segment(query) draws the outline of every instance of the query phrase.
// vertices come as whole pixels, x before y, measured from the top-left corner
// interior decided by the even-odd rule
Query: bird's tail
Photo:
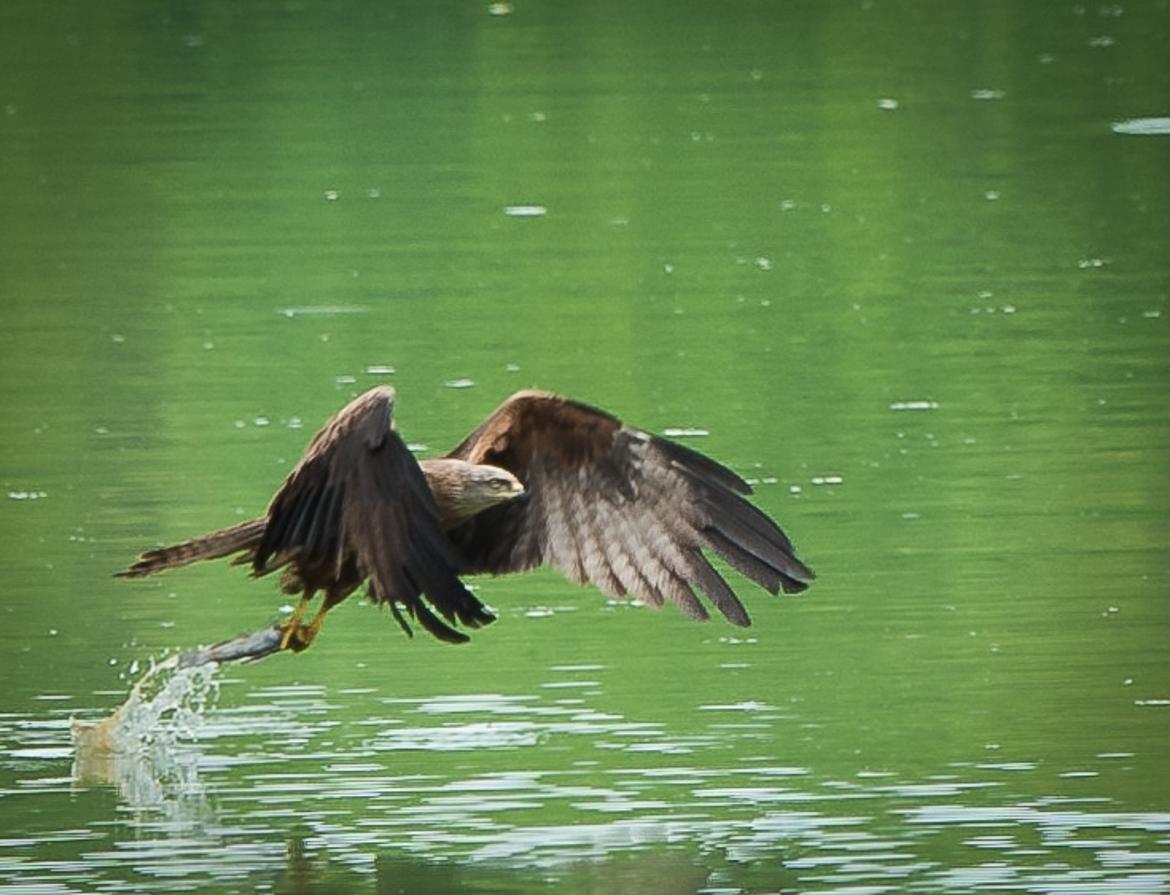
[[[244,550],[254,550],[259,544],[266,525],[266,517],[259,517],[173,545],[148,551],[141,554],[137,562],[125,570],[116,573],[116,577],[140,577],[183,566],[198,561],[219,558]]]

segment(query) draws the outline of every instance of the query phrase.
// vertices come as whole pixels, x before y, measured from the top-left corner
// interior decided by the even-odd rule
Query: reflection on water
[[[242,691],[242,681],[217,680],[213,665],[174,673],[151,697],[135,702],[117,741],[125,751],[98,757],[81,738],[72,777],[33,773],[30,764],[63,768],[70,754],[68,724],[7,715],[0,724],[5,765],[18,773],[6,796],[79,799],[80,813],[111,784],[128,812],[113,829],[107,824],[0,842],[0,871],[22,881],[99,887],[120,877],[127,859],[153,892],[200,885],[250,885],[284,892],[300,885],[373,885],[380,891],[440,892],[467,885],[478,891],[543,891],[570,884],[576,892],[837,891],[970,891],[981,887],[1041,891],[1132,892],[1166,891],[1170,878],[1165,842],[1170,830],[1170,813],[1117,811],[1101,798],[1036,790],[1045,773],[1027,757],[956,764],[917,777],[883,769],[840,780],[765,759],[776,747],[751,724],[726,723],[731,717],[775,713],[765,704],[706,705],[711,721],[674,750],[656,750],[648,763],[643,745],[677,739],[660,723],[624,717],[595,703],[585,687],[566,706],[557,689],[528,694],[456,694],[414,699],[387,698],[365,688],[333,693],[320,686],[276,685]],[[1048,780],[1124,775],[1132,755],[1110,753],[1079,769],[1050,770]],[[329,718],[357,712],[360,720],[340,726]],[[794,733],[800,719],[779,722]]]

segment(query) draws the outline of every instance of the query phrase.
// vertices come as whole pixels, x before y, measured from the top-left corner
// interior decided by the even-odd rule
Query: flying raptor
[[[459,578],[479,573],[506,574],[549,564],[578,584],[591,583],[612,598],[629,594],[654,607],[668,600],[693,619],[709,618],[696,586],[731,623],[746,627],[750,621],[742,603],[702,552],[707,549],[771,593],[804,591],[814,577],[777,524],[742,497],[752,488],[731,470],[688,448],[631,427],[602,410],[551,393],[527,390],[512,395],[445,457],[417,461],[393,427],[394,389],[382,385],[363,393],[339,411],[312,440],[262,516],[167,547],[146,551],[121,577],[145,576],[198,561],[233,556],[257,577],[282,570],[281,589],[301,596],[297,607],[259,651],[304,650],[314,640],[328,612],[366,582],[370,600],[386,604],[407,634],[412,633],[408,616],[441,641],[464,642],[463,630],[488,624],[495,618]],[[324,596],[315,616],[306,624],[303,614],[318,591]]]

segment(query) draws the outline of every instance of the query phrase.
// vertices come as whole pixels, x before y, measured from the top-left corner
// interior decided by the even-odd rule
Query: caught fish
[[[284,631],[277,625],[248,634],[243,634],[231,639],[185,653],[179,656],[178,665],[182,669],[207,664],[212,662],[219,663],[231,661],[256,661],[280,650]]]

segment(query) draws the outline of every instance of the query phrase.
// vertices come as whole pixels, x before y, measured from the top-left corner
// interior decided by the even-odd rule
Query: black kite
[[[411,630],[399,607],[436,637],[452,643],[468,640],[455,626],[477,628],[495,618],[460,581],[460,574],[521,572],[547,563],[578,584],[592,583],[609,596],[631,595],[655,607],[669,600],[695,620],[709,617],[693,589],[696,585],[731,623],[746,627],[750,620],[738,598],[701,552],[708,548],[770,593],[804,591],[814,577],[779,526],[740,496],[752,488],[734,472],[690,449],[630,427],[604,411],[549,393],[523,390],[510,397],[445,458],[417,461],[393,428],[394,389],[382,385],[363,393],[337,413],[315,437],[262,516],[172,546],[145,552],[122,576],[143,576],[197,561],[237,554],[236,564],[249,564],[255,577],[283,569],[282,589],[302,597],[272,648],[302,650],[312,642],[328,611],[367,580],[370,599],[387,604],[407,634]],[[325,600],[311,623],[300,622],[306,605],[319,590]]]

